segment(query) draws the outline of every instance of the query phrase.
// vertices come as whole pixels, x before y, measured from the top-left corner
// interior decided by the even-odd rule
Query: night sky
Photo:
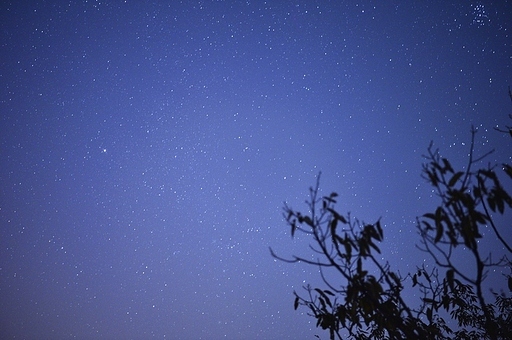
[[[316,334],[327,336],[303,310],[293,311],[293,293],[306,283],[321,283],[317,268],[279,262],[270,257],[269,246],[282,256],[309,254],[305,237],[293,240],[281,214],[284,201],[300,210],[320,170],[323,193],[339,192],[338,210],[372,223],[381,216],[385,235],[384,257],[404,270],[412,270],[427,257],[416,250],[416,217],[433,207],[437,199],[420,175],[423,157],[431,140],[456,167],[466,165],[472,123],[479,128],[476,146],[479,154],[497,148],[489,162],[510,160],[511,139],[492,128],[505,125],[512,107],[506,90],[512,82],[512,2],[506,1],[305,1],[2,1],[0,12],[0,337],[28,339],[147,339],[311,339]]]

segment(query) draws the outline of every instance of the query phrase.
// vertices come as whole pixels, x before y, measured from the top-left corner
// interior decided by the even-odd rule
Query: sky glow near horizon
[[[202,1],[160,2],[138,1],[13,1],[0,4],[1,45],[0,198],[0,332],[1,338],[216,339],[290,339],[326,337],[304,310],[293,311],[293,293],[307,283],[321,284],[317,268],[276,262],[269,254],[269,246],[282,256],[307,255],[307,239],[301,235],[292,241],[281,214],[284,201],[298,209],[306,209],[303,203],[320,170],[322,193],[338,192],[338,209],[370,223],[381,217],[385,235],[382,255],[404,273],[427,259],[415,249],[415,218],[433,207],[437,199],[420,175],[423,156],[431,140],[455,166],[464,167],[469,148],[471,124],[479,128],[476,145],[479,154],[495,148],[489,162],[510,160],[510,139],[492,128],[505,125],[511,108],[507,92],[512,76],[511,2],[460,2],[432,1],[427,3],[362,1]]]

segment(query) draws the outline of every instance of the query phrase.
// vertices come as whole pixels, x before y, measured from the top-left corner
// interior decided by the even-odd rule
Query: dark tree
[[[346,337],[352,339],[512,339],[512,298],[510,293],[493,291],[503,283],[486,280],[489,271],[501,267],[512,271],[511,222],[512,198],[501,182],[511,185],[512,169],[509,158],[508,163],[476,168],[488,154],[478,157],[474,155],[474,142],[477,131],[472,128],[469,155],[465,170],[457,170],[430,145],[423,168],[423,176],[435,190],[439,198],[439,206],[432,212],[426,213],[417,219],[418,249],[430,255],[435,265],[432,270],[422,265],[415,272],[404,275],[392,270],[391,265],[381,260],[379,245],[385,236],[379,220],[372,224],[363,223],[348,214],[344,215],[335,210],[337,193],[321,197],[319,192],[320,174],[307,202],[308,214],[297,211],[285,204],[284,215],[293,235],[301,232],[311,238],[310,248],[320,260],[313,260],[303,257],[282,258],[271,251],[272,256],[280,260],[292,263],[300,262],[319,267],[325,288],[304,287],[305,293],[295,293],[294,309],[304,306],[317,321],[317,326],[329,331],[330,339]],[[492,254],[484,253],[480,246],[483,242],[483,230],[488,230],[485,236],[500,245]],[[404,301],[404,289],[415,290],[420,296],[416,302]],[[512,290],[512,274],[502,277],[511,292]],[[460,255],[471,265],[471,270],[460,265]],[[512,126],[497,131],[512,135]]]

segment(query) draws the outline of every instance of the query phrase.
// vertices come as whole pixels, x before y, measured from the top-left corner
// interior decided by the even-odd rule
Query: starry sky
[[[506,124],[511,105],[506,91],[512,80],[511,1],[98,1],[21,1],[3,1],[0,7],[0,330],[1,338],[48,339],[149,339],[310,339],[316,334],[326,336],[302,310],[293,311],[293,293],[306,283],[320,283],[317,268],[276,262],[270,255],[269,246],[282,256],[308,253],[306,238],[292,240],[281,213],[284,201],[300,210],[320,170],[324,192],[339,192],[338,209],[370,222],[381,217],[385,235],[384,257],[410,271],[426,255],[416,253],[415,218],[434,206],[435,196],[420,175],[423,156],[431,140],[455,166],[464,166],[472,124],[479,128],[476,146],[481,153],[496,148],[489,161],[510,159],[510,139],[492,129]]]

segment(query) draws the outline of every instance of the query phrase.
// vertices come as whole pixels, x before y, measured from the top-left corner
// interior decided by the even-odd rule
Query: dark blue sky
[[[420,177],[422,156],[432,139],[457,167],[465,164],[472,123],[479,128],[477,151],[498,150],[489,161],[510,159],[510,140],[492,129],[506,123],[511,104],[506,92],[512,77],[511,3],[507,1],[385,1],[154,1],[13,1],[0,4],[0,162],[0,337],[33,339],[96,338],[119,339],[300,339],[322,334],[305,310],[293,311],[293,293],[306,282],[319,283],[316,269],[276,262],[269,256],[269,246],[282,255],[307,254],[306,239],[292,240],[280,213],[284,201],[300,209],[320,170],[324,192],[339,192],[339,208],[369,222],[381,217],[385,228],[385,256],[399,264],[404,271],[422,263],[424,255],[415,251],[415,217],[426,212],[436,202],[430,189]]]

